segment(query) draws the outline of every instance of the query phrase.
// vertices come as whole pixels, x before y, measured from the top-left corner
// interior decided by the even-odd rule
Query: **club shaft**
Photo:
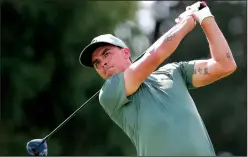
[[[59,129],[72,118],[76,115],[76,113],[80,110],[89,102],[96,96],[97,96],[97,95],[100,91],[100,90],[97,92],[89,99],[75,111],[66,119],[57,127],[50,133],[45,137],[44,136],[43,141],[45,141],[49,139],[49,137],[50,137]]]

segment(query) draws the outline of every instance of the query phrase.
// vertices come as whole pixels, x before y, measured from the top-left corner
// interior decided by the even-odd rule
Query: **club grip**
[[[202,1],[200,5],[199,10],[200,10],[206,7],[207,5],[205,1]]]

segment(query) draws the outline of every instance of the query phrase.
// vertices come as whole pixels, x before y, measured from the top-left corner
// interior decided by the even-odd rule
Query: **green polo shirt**
[[[160,156],[172,155],[185,156],[197,155],[206,156],[215,156],[215,152],[208,134],[203,122],[198,112],[194,102],[188,91],[189,88],[194,88],[192,84],[192,78],[194,66],[194,62],[179,62],[165,65],[154,72],[143,82],[139,88],[133,95],[126,97],[124,83],[124,73],[117,74],[106,80],[99,94],[99,101],[103,108],[112,120],[123,130],[133,143],[137,151],[137,156]]]

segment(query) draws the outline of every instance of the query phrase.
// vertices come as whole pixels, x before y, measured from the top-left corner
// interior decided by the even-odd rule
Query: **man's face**
[[[93,52],[92,57],[92,63],[95,69],[100,76],[104,79],[106,79],[118,73],[123,71],[127,68],[130,63],[129,56],[130,58],[130,53],[129,49],[122,49],[118,47],[110,45],[105,45],[107,46],[102,46],[98,48]]]

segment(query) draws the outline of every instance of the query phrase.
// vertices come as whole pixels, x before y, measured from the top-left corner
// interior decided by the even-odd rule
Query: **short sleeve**
[[[99,101],[101,105],[107,113],[107,114],[111,115],[115,113],[117,111],[124,105],[130,101],[126,96],[124,78],[124,73],[122,72],[113,76],[106,80],[101,89],[99,95]]]
[[[191,89],[195,88],[193,84],[192,83],[192,78],[194,71],[195,61],[181,61],[183,62],[174,63],[178,65],[178,69],[182,76],[187,86],[187,88]]]

